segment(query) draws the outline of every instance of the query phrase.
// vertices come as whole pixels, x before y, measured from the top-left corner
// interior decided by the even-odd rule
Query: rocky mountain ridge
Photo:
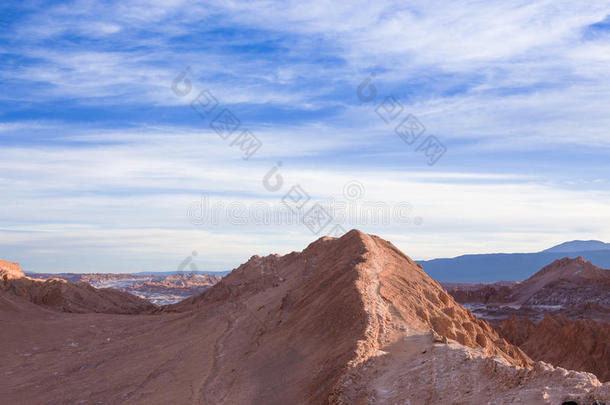
[[[546,266],[522,282],[511,283],[475,284],[453,283],[441,283],[451,295],[464,304],[485,304],[490,311],[501,309],[509,310],[506,317],[512,315],[510,309],[520,309],[536,311],[537,306],[540,311],[545,312],[551,310],[565,310],[567,316],[571,316],[577,308],[590,308],[592,305],[610,309],[610,270],[601,269],[581,257],[573,259],[567,258],[559,259]]]
[[[131,314],[156,311],[156,306],[131,294],[112,289],[97,289],[85,282],[73,283],[60,279],[41,280],[27,277],[18,264],[0,260],[0,293],[6,297],[14,297],[58,311],[78,313],[86,313],[95,312],[121,314]]]
[[[565,370],[532,360],[519,349],[503,339],[490,326],[462,307],[414,262],[386,240],[354,230],[339,238],[321,238],[302,251],[284,255],[256,256],[201,294],[151,314],[134,315],[50,313],[39,306],[13,299],[10,306],[2,304],[12,297],[0,296],[0,340],[4,341],[1,384],[11,387],[4,399],[10,403],[44,404],[52,403],[209,404],[362,404],[425,403],[506,403],[511,402],[551,404],[573,401],[588,403],[610,397],[610,384],[601,384],[593,374]]]
[[[98,289],[111,288],[130,293],[136,296],[147,300],[157,305],[165,305],[175,303],[202,292],[219,281],[223,277],[219,274],[205,274],[197,272],[181,272],[167,275],[163,273],[156,275],[145,275],[113,273],[61,273],[57,274],[39,273],[30,273],[31,277],[43,279],[60,279],[75,283],[84,282]]]

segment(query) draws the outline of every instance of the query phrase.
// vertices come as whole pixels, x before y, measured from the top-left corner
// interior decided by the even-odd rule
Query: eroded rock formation
[[[534,324],[530,319],[513,317],[504,321],[498,326],[498,330],[507,340],[523,349],[533,359],[543,361],[569,369],[592,372],[602,381],[610,381],[610,324],[588,320],[571,320],[562,316],[555,317],[547,316],[540,323]]]

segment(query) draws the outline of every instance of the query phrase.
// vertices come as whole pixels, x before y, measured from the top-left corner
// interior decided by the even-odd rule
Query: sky
[[[109,272],[172,271],[190,257],[199,270],[230,270],[254,255],[283,254],[305,248],[313,239],[355,228],[384,237],[415,259],[450,257],[468,253],[534,252],[571,239],[610,239],[610,6],[607,1],[323,1],[12,1],[0,4],[0,259],[19,262],[27,272]]]

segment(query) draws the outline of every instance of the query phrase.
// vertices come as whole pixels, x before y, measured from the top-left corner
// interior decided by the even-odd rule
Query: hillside
[[[519,318],[513,317],[502,322],[497,328],[503,337],[521,348],[534,359],[551,363],[566,368],[591,372],[597,376],[602,381],[610,381],[610,323],[602,323],[589,320],[570,320],[562,316],[554,317],[547,316],[540,322],[536,324],[526,318]]]
[[[493,323],[502,336],[522,349],[535,360],[546,361],[565,367],[594,373],[601,379],[608,380],[610,360],[610,293],[610,271],[599,268],[579,256],[575,259],[565,258],[556,260],[522,282],[510,285],[502,284],[471,284],[443,283],[450,294],[460,302],[470,306],[475,313]]]
[[[586,302],[594,302],[600,305],[610,307],[610,270],[606,270],[596,267],[581,256],[575,259],[565,258],[556,261],[543,268],[532,276],[515,286],[512,299],[518,304],[541,305],[574,305]]]
[[[488,284],[474,284],[445,282],[441,283],[458,302],[468,306],[478,315],[492,322],[498,322],[513,315],[529,318],[533,321],[540,321],[546,314],[567,316],[571,319],[590,319],[610,323],[610,271],[599,268],[579,256],[575,259],[565,258],[559,259],[541,269],[522,282],[503,282]]]
[[[122,273],[60,273],[56,274],[44,273],[25,273],[35,278],[47,280],[52,279],[60,279],[75,283],[86,283],[97,289],[105,289],[110,288],[126,292],[158,305],[165,305],[175,303],[202,292],[219,281],[223,277],[218,273],[190,272],[154,273],[156,275],[142,275]]]
[[[44,404],[49,403],[213,404],[307,404],[480,403],[517,401],[523,403],[560,403],[567,400],[590,401],[610,396],[610,385],[602,385],[591,374],[568,371],[532,361],[516,347],[506,342],[486,323],[461,307],[412,261],[389,242],[354,230],[338,239],[321,238],[302,251],[283,256],[254,257],[200,295],[166,308],[156,315],[75,314],[35,312],[31,303],[0,306],[1,321],[0,338],[5,344],[0,372],[4,377],[1,383],[13,387],[5,399],[10,403]],[[30,312],[27,323],[36,327],[26,327],[21,312]]]
[[[131,294],[113,289],[97,289],[85,282],[73,283],[60,279],[39,280],[27,277],[18,264],[0,260],[0,295],[9,300],[14,297],[58,311],[80,313],[99,312],[117,314],[131,314],[156,311],[156,306]]]

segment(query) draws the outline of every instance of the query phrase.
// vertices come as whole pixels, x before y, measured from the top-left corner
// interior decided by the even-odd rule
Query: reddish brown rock
[[[562,316],[554,317],[547,316],[541,322],[536,325],[527,318],[519,318],[513,317],[502,322],[498,329],[501,335],[513,344],[517,345],[533,359],[546,362],[569,369],[592,372],[602,381],[610,381],[610,324],[586,320],[570,320]]]
[[[442,287],[446,289],[459,303],[486,303],[490,302],[495,303],[507,303],[512,301],[513,288],[516,282],[501,282],[490,284],[475,284],[463,283],[441,282]]]
[[[74,283],[85,282],[96,288],[111,288],[130,293],[158,305],[164,305],[178,302],[184,299],[200,293],[220,281],[222,276],[213,274],[181,273],[169,275],[159,274],[146,275],[111,273],[61,273],[57,274],[41,273],[32,273],[31,276],[40,279],[61,279]]]
[[[2,260],[0,260],[0,281],[4,280],[5,281],[12,279],[20,278],[25,277],[25,275],[19,264]]]
[[[592,402],[610,395],[610,385],[601,385],[593,375],[558,369],[543,363],[533,363],[519,349],[505,341],[485,323],[460,306],[412,261],[389,242],[354,230],[339,239],[321,238],[302,251],[283,256],[254,257],[204,293],[152,315],[69,314],[46,311],[26,301],[6,303],[0,295],[1,347],[0,390],[6,403],[48,404],[53,403],[207,404],[267,404],[524,403],[561,403],[568,400]]]
[[[72,283],[59,279],[40,280],[27,277],[16,263],[0,261],[0,295],[19,297],[35,304],[59,311],[81,313],[98,312],[120,314],[132,314],[155,311],[157,307],[147,301],[130,294],[113,289],[96,289],[86,283]]]
[[[581,304],[588,302],[594,302],[603,306],[610,307],[610,270],[605,270],[595,266],[581,257],[574,259],[565,258],[556,261],[545,267],[531,277],[519,284],[513,294],[514,301],[520,304],[531,305],[556,305],[569,306]]]
[[[545,267],[528,279],[518,283],[473,284],[453,283],[441,283],[458,302],[471,307],[480,316],[494,323],[513,316],[530,318],[533,322],[538,322],[547,314],[555,316],[563,315],[571,319],[590,319],[603,322],[610,322],[610,270],[603,270],[580,257],[575,259],[564,258],[556,261]]]

